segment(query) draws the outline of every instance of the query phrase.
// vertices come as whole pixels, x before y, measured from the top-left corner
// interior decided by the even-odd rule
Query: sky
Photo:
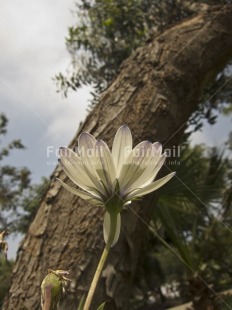
[[[85,117],[89,97],[89,89],[85,88],[77,93],[71,93],[67,99],[62,98],[61,93],[57,93],[55,82],[51,79],[59,72],[65,72],[69,65],[70,58],[65,46],[65,38],[69,26],[75,23],[75,18],[71,11],[74,7],[74,0],[58,0],[54,1],[38,0],[26,0],[22,1],[1,1],[0,38],[1,45],[0,54],[0,111],[5,113],[9,119],[7,140],[15,138],[20,138],[26,147],[26,151],[18,151],[13,153],[11,160],[15,159],[15,164],[29,167],[32,172],[32,180],[38,183],[42,175],[48,176],[55,167],[47,164],[47,147],[51,145],[55,148],[67,145],[75,133],[81,120]]]
[[[65,72],[70,63],[70,57],[65,46],[65,39],[68,27],[75,24],[75,17],[71,11],[76,8],[73,0],[58,0],[54,1],[40,0],[16,0],[6,1],[0,0],[1,5],[0,18],[0,112],[5,113],[9,120],[8,133],[4,143],[13,139],[20,138],[26,147],[25,151],[14,151],[9,159],[11,164],[19,167],[26,166],[31,170],[33,183],[39,182],[42,176],[49,176],[55,168],[57,159],[54,153],[47,155],[48,149],[55,150],[62,146],[68,145],[78,129],[79,123],[84,120],[87,114],[86,109],[91,98],[90,88],[86,87],[75,93],[70,93],[68,98],[64,98],[57,92],[55,82],[51,79],[59,72]],[[214,127],[206,125],[203,131],[195,134],[192,138],[192,143],[206,143],[210,145],[221,145],[226,138],[226,130],[231,127],[231,118],[223,118]],[[14,258],[19,238],[15,240],[9,239],[10,248],[9,256]]]
[[[65,46],[65,40],[68,30],[68,26],[75,24],[75,18],[72,11],[75,7],[73,0],[58,0],[54,1],[40,0],[13,0],[9,1],[1,1],[0,22],[0,113],[5,113],[9,120],[7,137],[1,143],[5,144],[13,139],[20,138],[27,150],[12,152],[9,160],[12,165],[20,167],[25,166],[31,170],[33,183],[39,182],[42,176],[49,176],[55,168],[57,158],[51,153],[47,159],[47,149],[50,145],[54,150],[69,143],[76,132],[80,122],[87,114],[86,109],[89,103],[91,89],[85,88],[76,93],[70,93],[67,99],[63,98],[60,93],[56,93],[56,86],[52,78],[59,72],[65,72],[70,63],[70,58]],[[20,237],[8,238],[9,246],[9,257],[14,257]]]

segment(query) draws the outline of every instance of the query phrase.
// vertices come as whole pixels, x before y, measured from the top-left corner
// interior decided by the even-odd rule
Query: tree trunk
[[[119,74],[100,98],[99,102],[81,126],[69,147],[74,148],[77,144],[77,138],[80,132],[85,131],[103,139],[111,145],[113,137],[118,127],[125,123],[131,128],[135,143],[145,139],[152,141],[160,141],[166,148],[179,144],[189,118],[198,107],[198,101],[203,89],[227,63],[232,55],[232,5],[210,8],[195,17],[172,27],[137,50],[123,63]],[[46,276],[48,268],[70,270],[72,281],[65,296],[61,309],[77,309],[78,302],[81,296],[87,292],[99,258],[104,245],[102,233],[102,221],[104,210],[90,205],[65,190],[55,180],[56,176],[68,183],[67,178],[58,165],[52,176],[50,187],[43,199],[40,207],[18,252],[9,294],[3,306],[3,310],[24,309],[37,310],[40,306],[40,286],[42,279]],[[119,241],[112,251],[99,286],[92,309],[96,308],[105,298],[108,302],[106,309],[127,309],[127,302],[130,290],[131,280],[136,268],[142,238],[147,227],[129,208],[122,213],[123,227]],[[132,208],[148,223],[157,194],[147,196],[141,201],[133,204]],[[166,168],[164,172],[166,174],[170,171]]]

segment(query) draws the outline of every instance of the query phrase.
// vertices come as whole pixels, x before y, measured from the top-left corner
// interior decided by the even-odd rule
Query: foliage
[[[228,305],[231,307],[232,307],[232,293],[231,291],[226,294],[224,296],[223,294],[223,298],[227,304],[227,305],[223,304],[221,310],[228,310]]]
[[[26,167],[21,168],[17,168],[13,166],[7,164],[3,165],[3,163],[0,167],[0,227],[4,228],[9,225],[9,218],[15,219],[15,214],[19,205],[21,205],[22,197],[29,186],[30,182],[30,172]],[[14,140],[6,146],[3,146],[0,151],[0,161],[2,161],[9,156],[11,151],[17,149],[24,149],[24,147],[20,140]],[[5,115],[1,114],[0,117],[0,135],[2,136],[7,133],[7,125],[8,121]]]
[[[48,180],[42,177],[41,184],[35,185],[31,185],[30,178],[30,172],[26,167],[18,168],[8,164],[4,164],[4,160],[9,156],[13,150],[22,150],[25,148],[20,140],[14,140],[7,145],[0,148],[0,162],[2,162],[0,169],[0,225],[1,231],[7,227],[12,232],[18,232],[25,233],[35,214],[44,191],[48,185]],[[0,137],[7,134],[7,128],[8,120],[4,114],[0,114]]]
[[[88,2],[84,0],[76,4],[77,25],[73,26],[69,28],[69,34],[66,40],[66,44],[72,58],[72,70],[65,76],[60,73],[56,76],[58,88],[63,91],[66,96],[68,89],[76,90],[83,85],[88,84],[92,84],[98,93],[104,90],[119,70],[120,65],[135,49],[146,41],[153,33],[167,25],[182,18],[192,13],[188,9],[184,10],[176,1],[158,1],[154,2],[137,0],[116,0],[100,0]]]
[[[190,130],[186,133],[186,139],[193,132],[195,132],[201,129],[203,125],[203,120],[206,119],[209,124],[213,125],[216,123],[218,115],[221,113],[228,115],[232,109],[232,83],[231,74],[232,66],[230,62],[216,78],[211,85],[207,86],[204,91],[202,95],[199,99],[199,105],[198,109],[191,117],[188,122],[188,126],[192,126]]]
[[[69,33],[66,39],[66,44],[72,60],[71,65],[71,70],[65,75],[59,72],[55,78],[57,83],[58,89],[63,91],[66,96],[69,89],[77,90],[80,87],[87,84],[91,84],[97,93],[103,91],[119,71],[121,63],[139,46],[143,44],[152,37],[168,26],[190,16],[201,9],[201,3],[215,4],[226,3],[226,1],[201,1],[185,0],[176,1],[172,0],[159,1],[137,0],[102,0],[90,1],[82,0],[76,4],[75,12],[77,19],[77,25],[69,27]]]
[[[14,230],[18,232],[25,233],[26,233],[30,224],[34,218],[38,209],[41,200],[50,183],[48,179],[46,177],[42,177],[41,181],[39,184],[31,185],[27,193],[22,202],[22,206],[19,215],[20,215],[18,219],[14,224]]]
[[[69,90],[77,90],[84,85],[91,85],[93,88],[93,105],[97,102],[99,94],[106,89],[109,84],[120,70],[120,66],[125,59],[131,55],[136,48],[145,44],[152,38],[158,34],[167,27],[200,11],[205,9],[205,5],[220,5],[231,3],[227,0],[203,0],[199,1],[189,0],[181,0],[177,1],[173,0],[158,1],[140,0],[102,0],[90,1],[82,0],[76,4],[75,14],[77,18],[76,25],[69,27],[69,32],[66,41],[66,45],[71,57],[71,62],[69,70],[64,74],[60,72],[55,76],[58,91],[62,91],[66,97]],[[232,94],[231,87],[231,66],[227,66],[216,78],[212,84],[206,88],[199,101],[199,108],[192,116],[188,124],[191,129],[186,135],[185,140],[194,131],[200,130],[203,125],[204,118],[211,124],[215,124],[218,114],[222,111],[226,112],[230,111]]]
[[[4,260],[6,259],[2,257],[0,257],[0,307],[2,306],[4,297],[10,286],[10,278],[14,262],[12,260],[8,261]]]
[[[203,145],[192,148],[187,147],[180,160],[181,165],[176,166],[177,176],[160,191],[161,196],[155,208],[153,219],[151,223],[153,233],[146,241],[143,251],[138,277],[136,281],[140,290],[143,294],[143,303],[146,304],[148,300],[147,296],[153,292],[156,299],[165,302],[165,298],[161,291],[161,287],[174,284],[176,292],[180,295],[182,301],[208,299],[215,304],[219,302],[209,287],[218,292],[230,288],[232,271],[230,263],[230,258],[232,254],[232,243],[230,227],[232,220],[231,209],[232,205],[231,186],[231,166],[223,151],[219,151],[215,148],[207,149]],[[195,308],[200,309],[199,303]],[[158,240],[154,238],[154,232]]]
[[[14,140],[5,146],[1,146],[0,153],[0,160],[1,164],[0,169],[0,232],[5,229],[9,232],[22,233],[26,233],[27,230],[30,223],[34,217],[38,207],[41,198],[48,184],[48,180],[45,178],[42,179],[41,184],[37,185],[31,185],[30,178],[30,172],[26,167],[18,168],[3,162],[11,155],[11,151],[16,150],[22,150],[25,148],[20,140]],[[0,305],[3,303],[3,299],[10,285],[10,277],[12,269],[13,261],[7,261],[2,257],[0,257]],[[0,132],[1,142],[2,144],[2,139],[7,133],[7,129],[8,119],[4,114],[0,114]]]

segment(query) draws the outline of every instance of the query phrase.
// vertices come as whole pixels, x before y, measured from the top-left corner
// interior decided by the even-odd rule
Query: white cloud
[[[48,175],[53,168],[44,167],[44,151],[48,145],[67,145],[77,130],[80,121],[85,118],[90,89],[86,88],[77,93],[70,94],[69,99],[63,99],[61,95],[56,93],[56,87],[52,79],[57,72],[63,71],[68,67],[70,58],[65,46],[65,37],[68,31],[68,26],[74,24],[75,20],[71,12],[75,5],[73,0],[59,0],[55,1],[39,0],[21,0],[1,2],[0,35],[1,48],[0,53],[0,92],[1,112],[5,112],[10,121],[9,128],[9,138],[20,137],[28,148],[22,155],[18,154],[11,158],[17,165],[28,165],[34,172],[34,177],[37,181],[41,175]]]
[[[15,151],[9,159],[10,163],[17,166],[26,166],[31,169],[34,183],[38,181],[43,174],[47,176],[54,170],[54,165],[48,165],[48,160],[46,152],[47,146],[52,145],[56,147],[68,144],[76,132],[80,121],[85,118],[89,95],[89,89],[86,88],[78,93],[72,94],[66,99],[62,99],[61,95],[56,93],[56,87],[52,79],[57,72],[64,71],[69,64],[70,58],[65,46],[65,39],[69,26],[75,23],[71,10],[75,8],[75,2],[71,0],[58,0],[54,1],[40,0],[13,0],[1,2],[0,23],[0,101],[1,107],[0,112],[5,112],[9,119],[8,134],[6,140],[10,140],[14,138],[21,138],[27,149],[23,151]],[[11,241],[10,248],[10,257],[14,256],[17,243]]]

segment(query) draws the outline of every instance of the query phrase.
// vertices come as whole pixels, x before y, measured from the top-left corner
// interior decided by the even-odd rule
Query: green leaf
[[[77,310],[83,310],[85,301],[85,295],[83,295],[81,299],[78,307]]]
[[[96,309],[99,310],[103,310],[106,302],[104,302]]]

